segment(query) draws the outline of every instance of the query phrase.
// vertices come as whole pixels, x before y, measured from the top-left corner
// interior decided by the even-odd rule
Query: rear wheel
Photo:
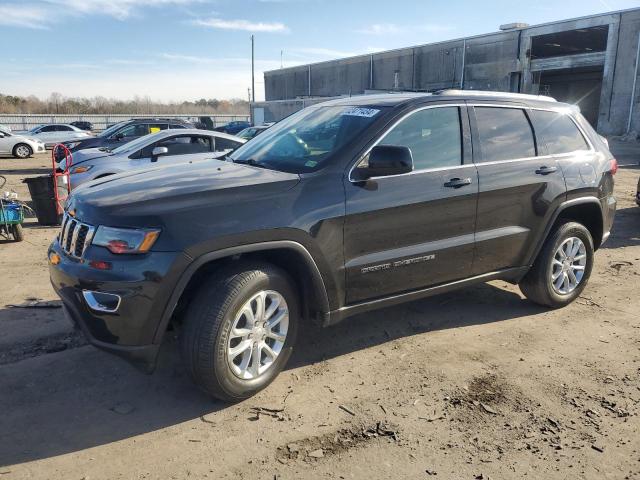
[[[581,224],[574,222],[568,222],[558,225],[546,241],[543,248],[531,269],[520,283],[520,289],[527,298],[536,303],[554,308],[562,307],[570,303],[578,297],[586,286],[593,266],[594,247],[590,232]]]
[[[238,401],[250,397],[271,383],[284,367],[292,351],[296,338],[299,313],[298,297],[287,274],[274,266],[268,264],[239,266],[213,277],[202,286],[186,313],[181,341],[184,361],[195,382],[209,394],[225,401]]]
[[[17,158],[24,159],[29,157],[33,154],[33,150],[32,149],[29,145],[21,143],[16,145],[13,150],[13,156]]]

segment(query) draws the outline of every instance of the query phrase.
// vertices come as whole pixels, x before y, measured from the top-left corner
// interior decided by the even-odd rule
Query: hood
[[[299,175],[270,170],[218,160],[171,165],[147,169],[139,169],[98,179],[79,186],[69,199],[68,208],[75,209],[78,218],[89,223],[98,224],[145,226],[162,223],[165,217],[178,214],[182,211],[191,211],[203,209],[211,213],[218,205],[233,209],[235,204],[250,201],[258,201],[276,193],[290,189],[299,182]]]
[[[89,148],[77,151],[71,152],[72,160],[72,165],[76,165],[88,160],[94,159],[102,157],[112,156],[114,154],[108,151],[102,147],[99,148]],[[59,169],[66,170],[66,159],[63,159],[59,164]]]

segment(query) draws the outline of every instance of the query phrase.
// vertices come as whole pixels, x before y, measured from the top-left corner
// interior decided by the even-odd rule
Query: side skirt
[[[529,266],[520,267],[505,269],[480,275],[465,279],[419,290],[404,293],[382,298],[347,306],[329,312],[323,316],[322,325],[327,326],[334,325],[351,316],[369,311],[396,305],[463,288],[468,286],[493,280],[500,279],[517,283],[526,273],[529,269]]]

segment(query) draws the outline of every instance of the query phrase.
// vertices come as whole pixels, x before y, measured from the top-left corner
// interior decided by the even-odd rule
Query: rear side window
[[[499,161],[532,157],[536,156],[536,150],[532,128],[526,115],[522,109],[514,108],[486,107],[475,107],[480,146],[482,157],[482,162]]]
[[[421,110],[409,116],[396,125],[382,140],[379,144],[383,145],[404,146],[409,147],[412,153],[415,170],[419,170],[452,166],[459,166],[462,162],[462,143],[459,107],[440,107]]]
[[[549,154],[562,154],[582,150],[588,150],[589,147],[584,137],[574,122],[569,115],[556,112],[533,110],[530,113],[537,137],[545,142]]]

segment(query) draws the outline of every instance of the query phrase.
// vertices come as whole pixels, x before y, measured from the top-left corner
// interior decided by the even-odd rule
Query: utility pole
[[[255,102],[255,87],[254,66],[254,36],[252,33],[251,38],[251,73],[252,81],[251,94],[251,98],[252,102]]]
[[[249,87],[247,88],[248,92],[248,102],[251,103],[251,88]]]

